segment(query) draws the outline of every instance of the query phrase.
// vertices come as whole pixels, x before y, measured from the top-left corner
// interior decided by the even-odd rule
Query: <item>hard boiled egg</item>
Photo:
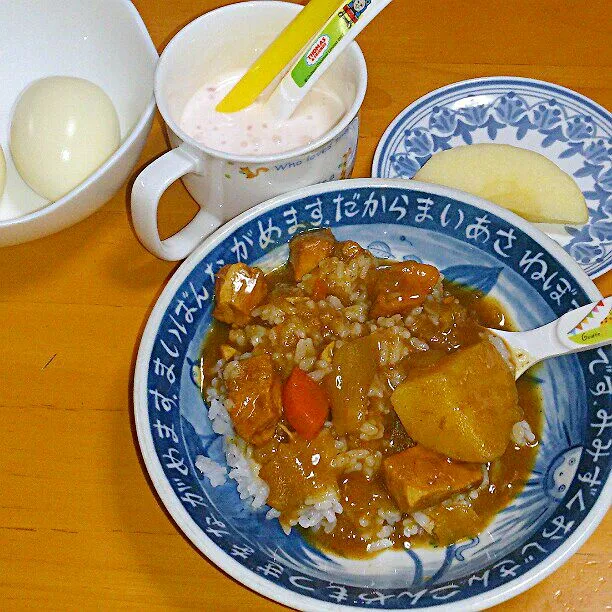
[[[23,180],[37,193],[50,200],[57,200],[81,183],[108,159],[120,144],[120,131],[118,117],[110,98],[100,87],[85,79],[62,76],[55,76],[37,80],[25,89],[17,102],[12,120],[10,136],[10,149],[14,163]]]

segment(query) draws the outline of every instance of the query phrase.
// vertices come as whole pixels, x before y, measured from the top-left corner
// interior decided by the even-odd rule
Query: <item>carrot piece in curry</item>
[[[329,413],[329,400],[323,387],[313,380],[302,370],[296,365],[284,385],[282,397],[285,417],[294,430],[304,439],[311,440],[315,438],[323,426]]]

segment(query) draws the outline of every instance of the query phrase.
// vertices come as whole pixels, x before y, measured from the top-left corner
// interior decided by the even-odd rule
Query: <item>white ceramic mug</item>
[[[134,227],[141,242],[151,252],[162,259],[177,260],[186,257],[202,240],[223,223],[254,205],[291,190],[326,181],[350,176],[355,158],[359,126],[358,113],[366,91],[367,71],[362,52],[355,42],[344,52],[322,78],[341,96],[348,110],[338,124],[310,145],[285,153],[267,157],[239,156],[211,149],[198,143],[177,125],[186,103],[203,83],[221,73],[245,68],[264,49],[301,9],[300,5],[267,0],[258,0],[229,5],[212,11],[191,22],[172,39],[161,56],[155,75],[155,94],[157,105],[166,124],[171,144],[176,147],[151,163],[138,176],[133,187],[131,204]],[[160,239],[157,222],[158,203],[164,191],[180,177],[201,209],[190,223],[174,235],[164,240]]]

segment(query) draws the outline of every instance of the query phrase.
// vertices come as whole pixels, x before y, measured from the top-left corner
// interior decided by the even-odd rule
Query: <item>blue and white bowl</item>
[[[565,248],[592,279],[612,269],[612,114],[591,100],[571,90],[551,83],[519,77],[486,77],[454,83],[431,92],[411,104],[394,119],[379,142],[372,166],[372,177],[412,178],[430,157],[438,151],[473,143],[500,143],[525,148],[544,155],[572,177],[582,191],[589,209],[589,221],[582,226],[539,224],[540,228]]]
[[[303,610],[335,610],[340,608],[413,609],[443,607],[456,610],[481,609],[503,601],[532,586],[564,562],[590,535],[609,507],[612,489],[609,479],[612,411],[610,373],[612,351],[600,349],[548,361],[530,374],[540,382],[545,410],[543,433],[534,470],[523,491],[480,537],[445,548],[386,552],[368,562],[330,557],[311,547],[295,530],[285,537],[277,521],[264,520],[267,507],[252,512],[240,500],[233,480],[213,489],[193,465],[198,454],[225,464],[222,439],[213,432],[194,374],[203,340],[211,322],[214,274],[221,265],[239,260],[271,268],[287,259],[287,242],[300,227],[329,226],[339,239],[354,239],[380,256],[428,261],[442,270],[445,276],[479,288],[499,299],[522,330],[546,323],[572,308],[599,299],[598,290],[566,252],[536,228],[511,213],[470,195],[437,186],[399,180],[357,179],[314,186],[262,203],[233,220],[207,239],[178,269],[158,300],[144,332],[136,364],[134,397],[136,426],[142,454],[154,486],[176,523],[200,551],[233,577],[265,596]]]

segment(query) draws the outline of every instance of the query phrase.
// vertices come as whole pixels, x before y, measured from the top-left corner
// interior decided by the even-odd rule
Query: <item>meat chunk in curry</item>
[[[409,513],[433,506],[456,494],[470,489],[482,482],[483,474],[481,465],[449,461],[445,456],[427,449],[420,444],[388,457],[383,462],[384,477],[387,489],[401,511]]]
[[[269,484],[270,490],[268,501],[269,505],[282,512],[291,512],[309,497],[328,490],[337,488],[336,471],[331,464],[335,453],[334,440],[330,433],[324,429],[311,441],[297,437],[290,441],[267,445],[257,450],[257,457],[263,464],[259,475]]]
[[[258,355],[234,362],[232,367],[227,375],[226,381],[229,402],[228,411],[232,419],[236,432],[246,440],[257,446],[264,444],[271,438],[282,413],[281,382],[279,375],[274,370],[271,357],[267,355]]]
[[[290,260],[294,273],[294,278],[298,281],[302,279],[305,274],[312,272],[322,260],[326,258],[333,252],[336,242],[331,230],[325,229],[312,231],[296,236],[290,243]]]
[[[391,397],[391,403],[409,435],[416,441],[426,447],[457,460],[472,462],[489,462],[503,455],[510,440],[513,425],[522,419],[513,372],[495,347],[487,339],[444,356],[433,364],[422,369],[414,368],[404,382],[396,388]]]
[[[433,266],[412,261],[398,262],[378,268],[373,276],[373,305],[370,313],[372,317],[387,316],[395,314],[403,314],[422,304],[433,289],[440,277],[439,271]]]
[[[267,284],[264,274],[259,268],[250,267],[243,263],[224,265],[217,273],[215,285],[215,309],[212,315],[220,321],[231,324],[243,325],[249,321],[251,312],[255,308],[264,300],[267,294]]]

